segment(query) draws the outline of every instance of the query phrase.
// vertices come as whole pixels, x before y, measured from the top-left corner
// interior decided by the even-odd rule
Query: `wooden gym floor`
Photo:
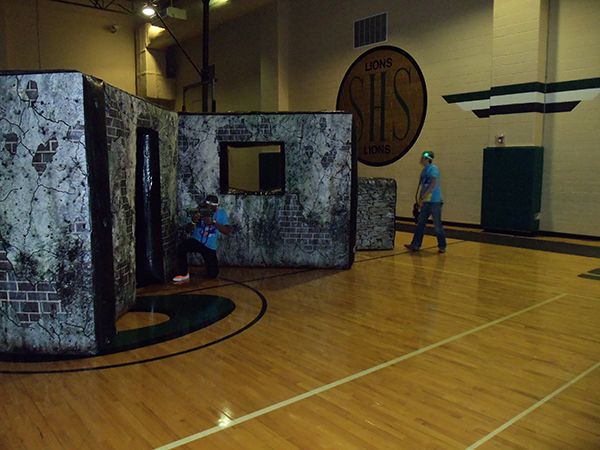
[[[234,301],[237,308],[222,321],[183,337],[131,351],[88,359],[39,363],[0,363],[0,449],[7,449],[355,449],[600,449],[600,280],[577,277],[600,267],[600,259],[450,239],[447,254],[438,254],[433,237],[427,235],[423,251],[411,255],[401,247],[411,236],[398,232],[395,251],[359,253],[351,271],[223,268],[221,281],[194,280],[182,286],[161,286],[143,290],[140,294],[186,292],[224,296]],[[166,318],[131,312],[119,321],[120,329],[139,326]]]

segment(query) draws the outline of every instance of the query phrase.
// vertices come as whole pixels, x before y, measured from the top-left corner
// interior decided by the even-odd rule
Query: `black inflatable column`
[[[164,281],[163,269],[162,232],[161,213],[160,168],[158,134],[155,130],[144,128],[137,128],[136,197],[136,279],[138,287]]]

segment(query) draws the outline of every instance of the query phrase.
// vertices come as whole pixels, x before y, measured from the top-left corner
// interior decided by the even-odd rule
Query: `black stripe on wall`
[[[466,93],[446,95],[442,96],[446,102],[450,104],[470,101],[491,99],[491,97],[510,94],[534,92],[547,93],[553,93],[584,89],[591,89],[600,88],[600,78],[590,78],[586,79],[550,83],[534,82],[492,87],[491,90]]]
[[[491,88],[491,97],[512,94],[526,93],[533,92],[537,92],[544,93],[546,87],[544,83],[538,82],[531,82],[527,83],[524,83],[512,85],[499,86]]]
[[[450,104],[470,101],[483,100],[488,100],[490,97],[490,91],[488,90],[486,91],[481,91],[469,93],[459,94],[454,94],[442,96],[446,102]]]
[[[588,79],[576,80],[560,82],[550,83],[546,84],[546,92],[560,92],[583,89],[587,89],[600,88],[600,78],[590,78]]]
[[[532,102],[530,103],[511,104],[505,105],[498,105],[490,107],[490,115],[498,115],[518,113],[537,112],[544,112],[544,103]]]
[[[545,113],[561,112],[568,112],[573,110],[581,101],[572,101],[570,102],[552,103],[546,104]]]
[[[571,111],[581,102],[577,101],[573,101],[571,102],[552,103],[546,104],[536,103],[514,104],[493,106],[489,109],[472,110],[472,112],[479,118],[487,118],[491,115],[498,115],[533,112],[546,113],[567,112]]]
[[[473,113],[479,118],[488,118],[490,115],[490,110],[489,108],[487,109],[477,110],[473,110]]]

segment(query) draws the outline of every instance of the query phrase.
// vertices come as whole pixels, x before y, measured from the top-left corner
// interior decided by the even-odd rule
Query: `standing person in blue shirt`
[[[438,248],[440,253],[445,253],[446,249],[446,241],[443,228],[441,216],[441,211],[443,203],[441,191],[440,172],[437,166],[433,163],[434,153],[430,151],[422,152],[421,163],[424,167],[420,175],[418,194],[418,202],[420,209],[415,232],[411,243],[403,246],[414,252],[418,251],[421,247],[426,224],[429,216],[432,216],[438,243]]]
[[[218,242],[218,238],[220,234],[228,235],[231,231],[226,211],[218,207],[219,203],[218,198],[214,195],[208,195],[204,203],[205,208],[200,208],[192,217],[192,223],[188,224],[188,228],[191,232],[192,237],[185,240],[180,246],[178,250],[178,256],[179,274],[173,278],[173,282],[181,282],[189,280],[190,277],[187,259],[187,254],[191,252],[201,253],[205,263],[208,278],[216,278],[219,272],[218,263],[216,252]],[[205,210],[204,213],[199,212]]]

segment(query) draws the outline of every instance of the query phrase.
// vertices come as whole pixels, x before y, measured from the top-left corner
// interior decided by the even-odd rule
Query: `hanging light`
[[[156,13],[155,5],[151,2],[146,2],[148,3],[145,3],[142,9],[142,14],[148,17],[153,17]]]

